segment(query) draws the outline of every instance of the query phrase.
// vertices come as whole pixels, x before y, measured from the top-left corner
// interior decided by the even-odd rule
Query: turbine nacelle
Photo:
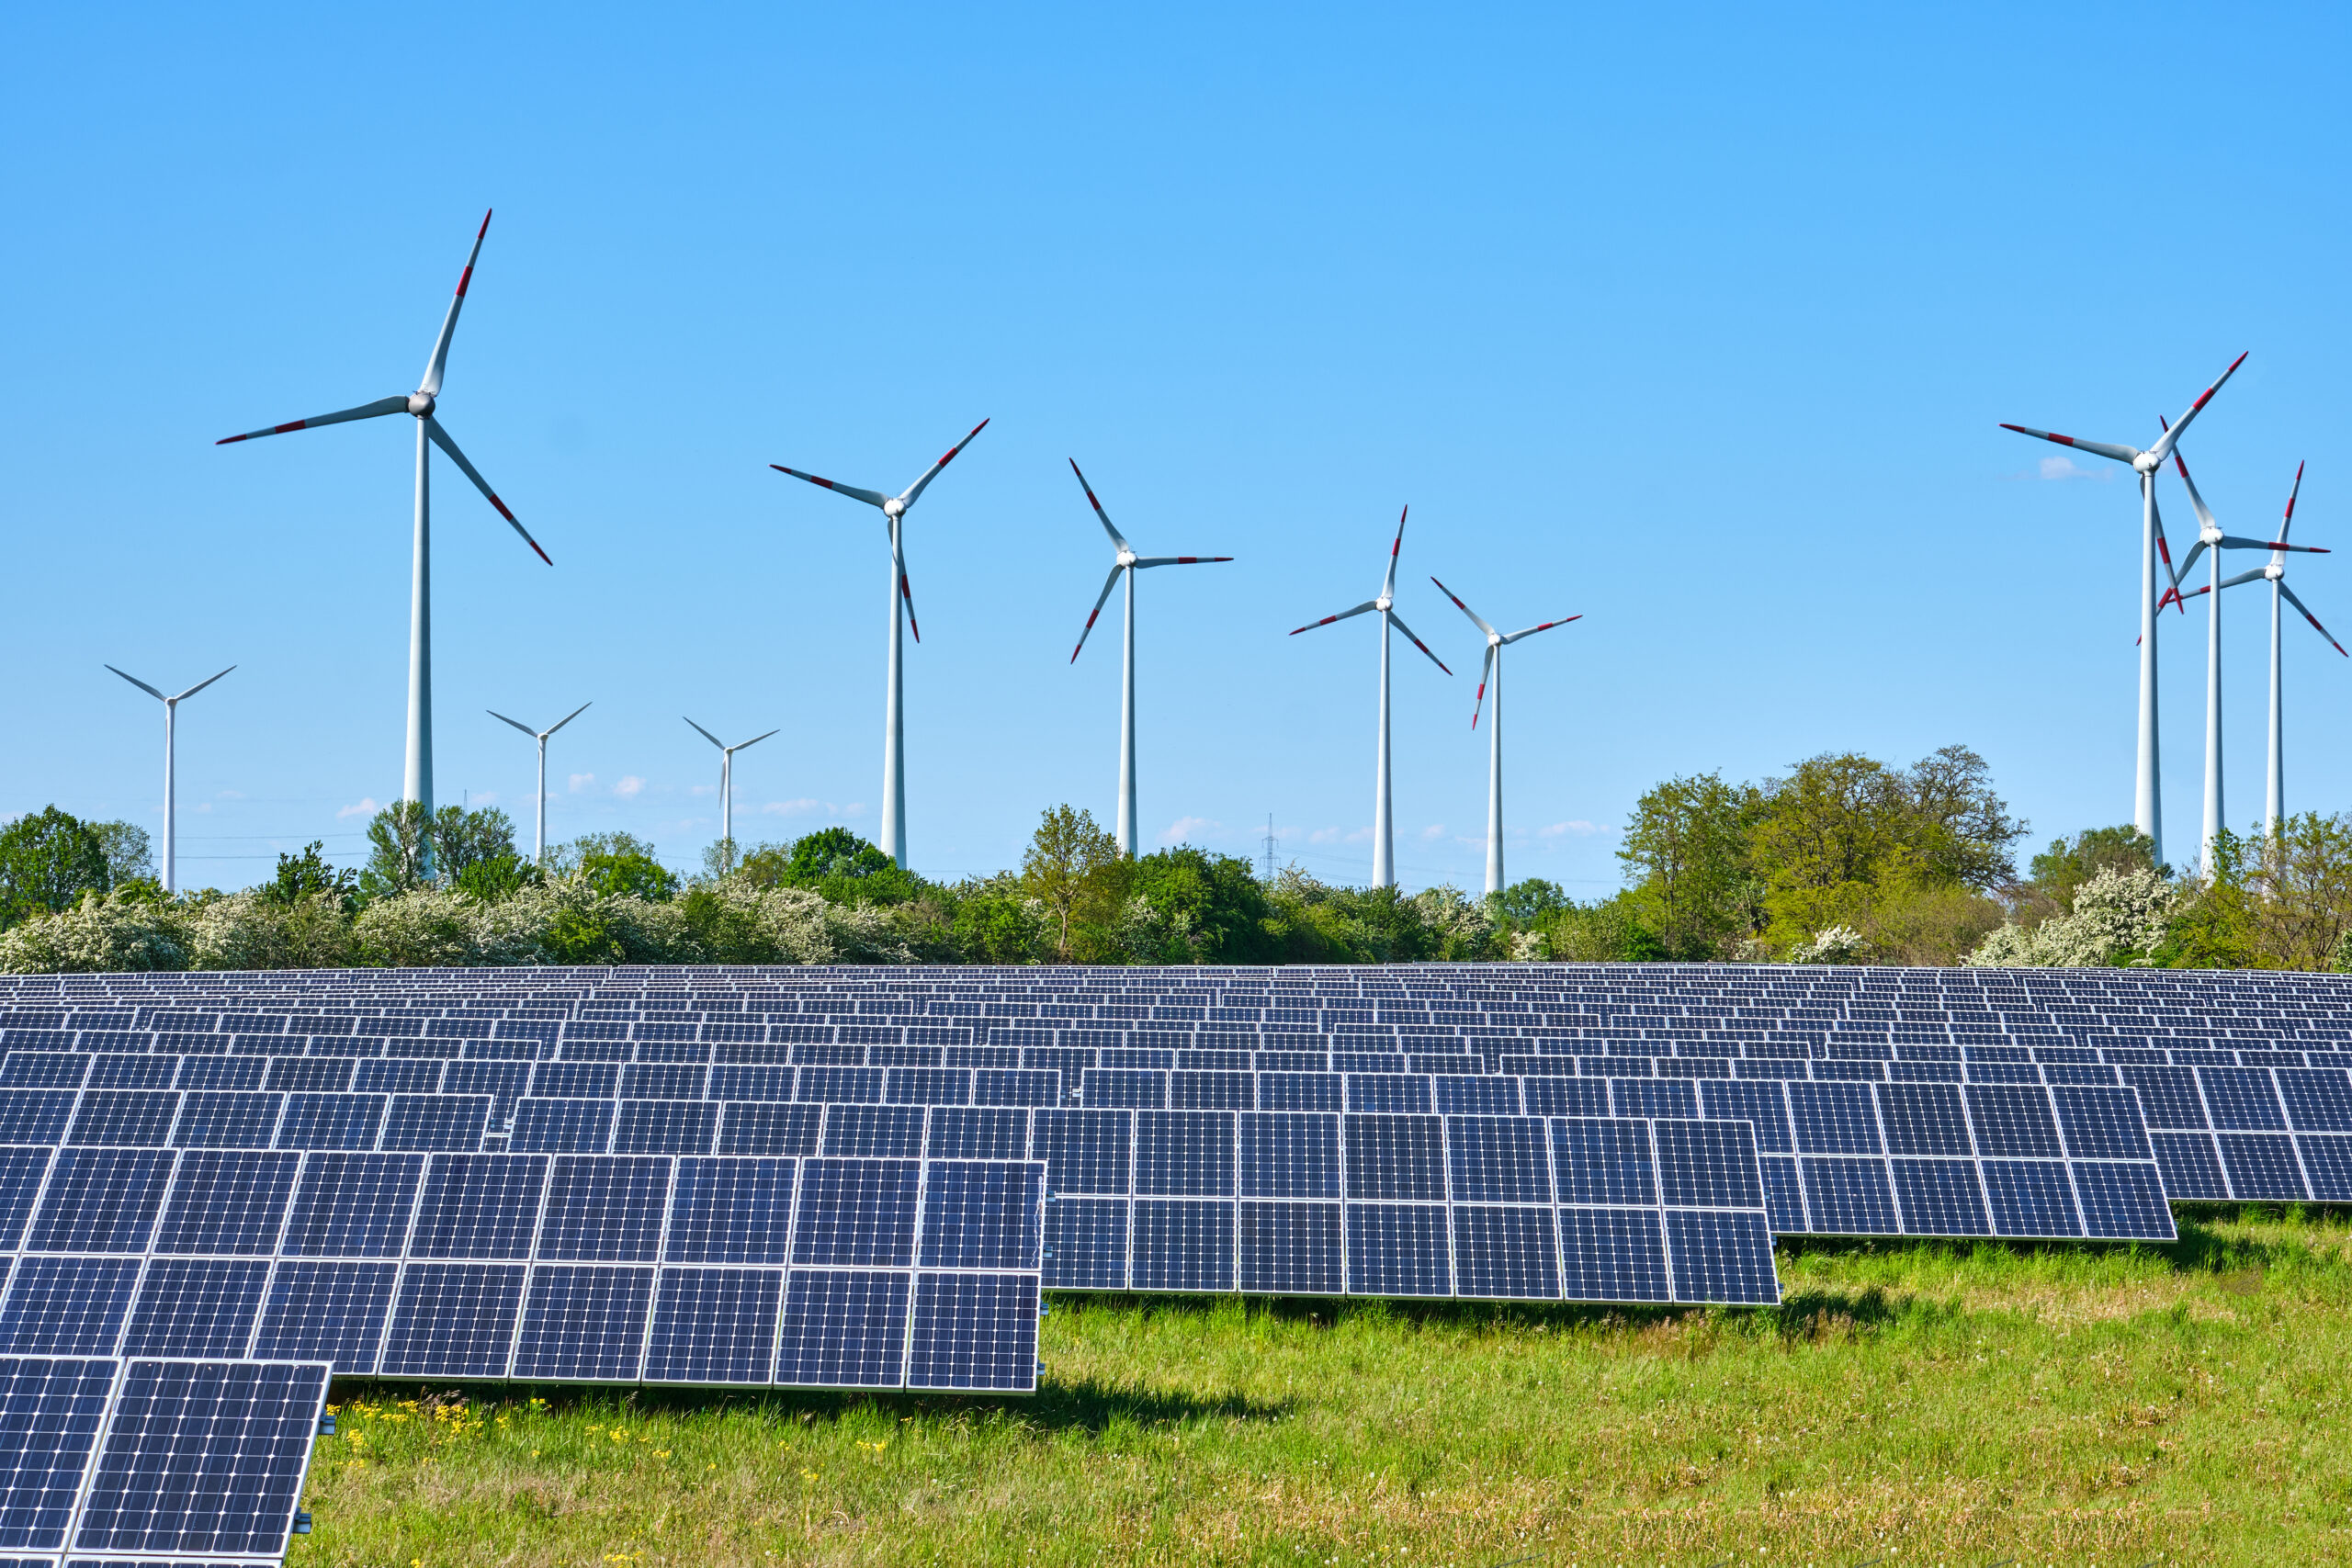
[[[421,418],[430,417],[437,408],[436,398],[432,394],[420,390],[409,394],[406,400],[406,412],[414,416]]]
[[[1130,548],[1123,547],[1116,552],[1116,566],[1122,570],[1133,568],[1139,558]]]
[[[907,509],[905,502],[901,498],[892,497],[884,501],[881,509],[888,519],[894,522],[899,519]]]
[[[1375,599],[1373,607],[1384,613],[1390,611],[1394,602],[1390,596],[1385,594]]]
[[[2134,471],[2144,477],[2160,469],[2164,460],[2162,456],[2146,451],[2139,451],[2131,460],[2131,465]]]

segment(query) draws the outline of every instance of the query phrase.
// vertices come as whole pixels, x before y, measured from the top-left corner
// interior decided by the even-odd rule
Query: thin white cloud
[[[578,773],[570,774],[568,778],[568,788],[570,793],[579,793],[594,787],[596,784],[596,776],[592,773]]]
[[[224,789],[218,792],[215,798],[235,800],[246,798],[243,792],[232,789]]]
[[[1340,841],[1342,836],[1342,829],[1328,827],[1316,829],[1308,834],[1308,842],[1314,844],[1323,844]]]
[[[2117,466],[2107,464],[2085,467],[2064,454],[2039,458],[2033,468],[2002,476],[2007,479],[2060,482],[2077,479],[2085,479],[2098,482],[2109,482],[2117,478]]]
[[[1373,830],[1367,827],[1348,831],[1344,834],[1342,841],[1350,843],[1368,842],[1373,837]]]
[[[634,798],[645,788],[645,779],[635,775],[625,775],[613,787],[613,793],[624,799]]]
[[[360,801],[339,809],[336,815],[339,819],[365,817],[372,818],[382,809],[372,797],[363,797]]]
[[[689,794],[698,797],[717,795],[718,785],[705,784],[689,786]],[[624,780],[625,784],[629,781]],[[642,781],[639,781],[640,787]]]
[[[830,815],[835,813],[831,805],[810,798],[803,797],[787,801],[774,801],[765,803],[759,807],[761,814],[797,815],[822,810]]]
[[[846,818],[861,818],[867,812],[865,804],[854,802],[842,808],[841,815]]]
[[[1425,841],[1434,841],[1445,836],[1446,829],[1442,824],[1431,824],[1423,829],[1420,836]]]
[[[1555,823],[1542,828],[1538,832],[1539,838],[1555,839],[1566,835],[1589,836],[1600,830],[1594,823],[1580,818]]]
[[[212,802],[205,801],[198,804],[197,810],[200,813],[209,813],[212,808]]]
[[[1222,831],[1222,824],[1207,818],[1188,815],[1178,818],[1159,835],[1161,844],[1172,845],[1185,842],[1204,830]]]

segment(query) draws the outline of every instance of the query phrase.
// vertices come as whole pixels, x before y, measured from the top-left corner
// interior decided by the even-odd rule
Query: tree
[[[443,886],[455,886],[468,868],[479,863],[515,854],[513,822],[503,811],[495,807],[471,809],[446,805],[435,815],[432,831],[434,867],[436,881]]]
[[[1021,882],[1023,894],[1039,901],[1045,908],[1055,939],[1057,959],[1068,963],[1085,938],[1105,932],[1116,919],[1126,890],[1125,864],[1114,837],[1096,825],[1090,812],[1064,805],[1046,811],[1023,862]]]
[[[672,898],[679,890],[680,879],[648,854],[632,850],[619,852],[593,852],[582,857],[579,874],[594,891],[602,895],[628,895],[658,902]]]
[[[402,800],[381,810],[372,818],[367,830],[370,847],[369,858],[360,872],[359,887],[364,897],[370,900],[396,896],[425,886],[427,855],[432,837],[432,823],[421,803]]]
[[[1988,763],[1970,748],[1950,744],[1914,764],[1902,780],[1911,825],[1907,839],[1912,852],[1935,876],[1984,892],[2015,881],[2014,844],[2027,832],[2027,823],[2008,816],[2006,803],[1995,793]]]
[[[1668,780],[1645,794],[1636,804],[1618,852],[1639,897],[1639,922],[1669,958],[1691,961],[1724,957],[1763,926],[1762,892],[1751,863],[1750,835],[1763,805],[1760,792],[1751,785],[1726,784],[1717,773]]]
[[[322,841],[313,841],[298,856],[280,852],[276,877],[259,888],[263,900],[282,907],[294,907],[309,897],[324,896],[340,902],[349,899],[356,890],[360,874],[351,870],[334,868],[324,859]]]
[[[491,903],[503,902],[540,879],[537,865],[510,852],[474,861],[457,874],[454,885],[457,892]]]
[[[1132,863],[1128,879],[1128,905],[1122,926],[1131,955],[1142,963],[1246,964],[1270,962],[1275,954],[1264,926],[1270,908],[1265,890],[1246,861],[1185,845],[1143,856]]]
[[[134,882],[153,882],[157,876],[147,830],[130,822],[119,820],[89,824],[98,836],[108,868],[108,886],[120,887]]]
[[[62,912],[75,906],[85,893],[105,894],[112,886],[105,840],[97,829],[51,805],[39,812],[24,815],[0,830],[0,927],[11,925],[31,914]]]
[[[2062,836],[2052,840],[2047,852],[2034,856],[2030,864],[2030,882],[2018,891],[2030,907],[2047,904],[2047,912],[2072,912],[2076,890],[2102,871],[2165,871],[2155,863],[2154,840],[2131,825],[2086,829],[2071,838]]]

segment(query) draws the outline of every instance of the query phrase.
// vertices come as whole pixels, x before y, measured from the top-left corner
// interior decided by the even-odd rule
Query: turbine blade
[[[404,395],[381,399],[364,405],[233,435],[217,441],[216,445],[234,444],[257,438],[408,411],[409,399]]]
[[[232,671],[237,666],[233,665],[187,689],[170,700],[175,704],[192,696]]]
[[[2174,587],[2177,594],[2179,591],[2179,582],[2186,578],[2198,559],[2208,547],[2207,542],[2201,538],[2190,548],[2175,575]]]
[[[1544,630],[1574,622],[1582,618],[1580,614],[1554,621],[1543,623],[1505,636],[1502,639],[1505,646]]]
[[[921,638],[915,608],[912,602],[910,579],[906,570],[902,548],[894,537],[894,564],[897,568],[900,595],[905,604],[910,628],[919,645]]]
[[[2173,462],[2185,485],[2202,530],[2209,534],[2219,534],[2220,526],[2204,502],[2187,468],[2182,455],[2176,446],[2170,454]]]
[[[985,419],[927,469],[899,498],[903,507],[910,507],[940,471],[949,463],[984,429],[989,421]]]
[[[724,752],[726,749],[723,742],[709,731],[687,717],[685,721],[701,735]]]
[[[1220,557],[1210,557],[1177,556],[1178,557],[1145,558],[1139,558],[1133,564],[1139,569],[1173,565],[1204,564],[1232,561],[1235,558]]]
[[[2304,468],[2304,463],[2299,461],[2298,469],[2278,532],[2278,538],[2283,541],[2289,538]]]
[[[2243,549],[2247,548],[2270,550],[2274,552],[2319,553],[2332,553],[2330,548],[2290,544],[2283,540],[2263,541],[2225,535],[2217,543],[2220,547]]]
[[[2093,442],[2012,423],[2003,423],[2001,428],[2130,464],[2139,456],[2138,450],[2130,446]]]
[[[2301,614],[2307,621],[2342,654],[2352,657],[2334,637],[2282,581],[2277,583],[2280,593]]]
[[[1116,549],[1131,553],[1131,547],[1108,517],[1073,458],[1070,465],[1088,500]]]
[[[426,434],[486,497],[497,511],[543,561],[551,566],[551,560],[459,449],[439,423],[429,415],[423,420]]]
[[[1295,629],[1290,635],[1295,636],[1310,629],[1316,629],[1377,608],[1377,601],[1371,601]]]
[[[1406,516],[1409,510],[1408,506],[1400,511],[1400,520],[1392,549],[1391,558],[1385,572],[1381,597],[1393,601],[1395,582],[1398,557],[1401,550],[1401,539],[1405,525]]]
[[[1483,698],[1497,654],[1497,647],[1490,643],[1487,649],[1474,705],[1474,716],[1471,728],[1476,729],[1483,705]]]
[[[1402,621],[1392,609],[1388,614],[1388,620],[1443,671],[1450,676],[1452,672]]]
[[[725,749],[730,751],[746,749],[780,732],[780,728],[769,731],[741,743],[732,748]]]
[[[2247,582],[2267,580],[2268,575],[2267,568],[2256,568],[2223,580],[2221,584],[2223,589]]]
[[[1432,575],[1430,580],[1486,635],[1492,637],[1498,635],[1492,626],[1479,616],[1439,580]]]
[[[2176,569],[2172,561],[2160,508],[2154,492],[2154,475],[2141,475],[2141,481],[2146,495],[2159,558],[2172,583],[2167,597],[2177,597],[2181,573],[2186,568]],[[2164,600],[2160,599],[2158,608],[2163,607]],[[2184,604],[2180,613],[2185,615]]]
[[[2177,422],[2172,424],[2154,446],[2150,449],[2151,454],[2160,460],[2173,450],[2180,437],[2197,415],[2243,363],[2247,354],[2242,353],[2226,370],[2196,399]]]
[[[876,492],[840,484],[826,479],[774,463],[769,466],[775,470],[876,507],[882,507],[888,498]]]
[[[498,718],[536,739],[539,739],[539,734],[526,724],[492,710],[484,710],[492,716]]]
[[[545,733],[549,736],[558,731],[585,710],[587,706],[593,705],[593,702],[583,704]]]
[[[460,310],[465,301],[473,271],[492,214],[487,210],[456,288],[453,298],[430,355],[419,390],[428,397],[437,396],[441,389],[447,354]]]
[[[1115,565],[1111,570],[1095,606],[1091,611],[1069,661],[1074,663],[1088,638],[1099,615],[1110,593],[1117,584],[1124,568]]]
[[[160,690],[129,674],[107,663],[104,667],[116,673],[123,679],[160,701],[171,701]]]

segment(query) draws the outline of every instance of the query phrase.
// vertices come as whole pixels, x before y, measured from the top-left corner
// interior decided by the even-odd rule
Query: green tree
[[[1276,949],[1265,927],[1270,907],[1265,889],[1244,860],[1185,845],[1148,854],[1133,862],[1128,877],[1128,908],[1121,925],[1131,957],[1142,962],[1170,964],[1252,964],[1272,962]]]
[[[579,874],[593,890],[601,895],[628,895],[658,902],[672,898],[679,890],[681,879],[646,853],[630,851],[616,853],[597,852],[583,856]]]
[[[433,824],[422,804],[402,799],[381,810],[371,820],[367,831],[370,848],[369,857],[359,873],[359,890],[366,899],[372,900],[395,896],[425,886]]]
[[[34,914],[61,912],[75,906],[85,893],[106,894],[112,886],[106,840],[97,829],[52,806],[20,817],[0,830],[0,928]]]
[[[469,868],[480,863],[514,855],[514,824],[505,813],[497,807],[469,809],[446,805],[435,814],[432,834],[435,877],[444,886],[455,886]]]
[[[1023,860],[1021,876],[1022,891],[1045,906],[1057,961],[1068,962],[1103,941],[1119,916],[1126,890],[1126,867],[1114,837],[1096,825],[1090,812],[1064,805],[1046,810]]]
[[[288,908],[313,896],[326,896],[337,901],[347,901],[357,889],[358,873],[332,866],[322,854],[322,841],[312,841],[298,855],[280,853],[275,877],[258,889],[265,901]]]
[[[1762,795],[1753,785],[1727,784],[1718,773],[1671,779],[1647,791],[1636,803],[1618,852],[1637,897],[1637,922],[1668,956],[1687,962],[1728,957],[1739,942],[1763,929],[1763,891],[1751,863],[1750,836],[1762,809]]]
[[[457,874],[454,886],[458,892],[492,903],[503,902],[539,880],[537,865],[511,852],[472,861]]]
[[[2101,871],[2164,870],[2155,864],[2154,840],[2131,825],[2086,829],[2071,838],[2062,836],[2052,840],[2048,851],[2031,858],[2030,893],[2044,897],[2061,913],[2072,910],[2075,890]]]
[[[108,886],[119,888],[135,882],[153,882],[157,874],[148,831],[130,822],[118,820],[89,824],[98,836],[108,868]]]

